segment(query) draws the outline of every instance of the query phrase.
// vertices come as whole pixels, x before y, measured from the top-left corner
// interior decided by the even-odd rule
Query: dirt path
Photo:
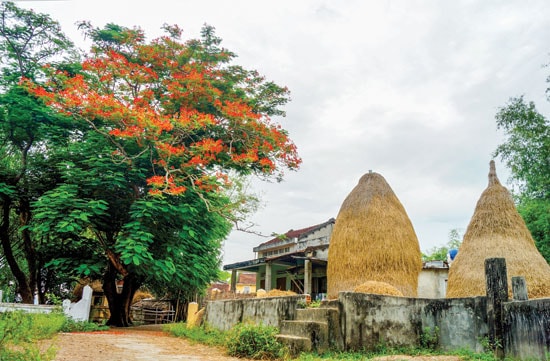
[[[57,335],[55,339],[47,342],[52,342],[57,351],[55,361],[101,361],[105,360],[114,361],[178,361],[182,360],[195,361],[248,361],[244,359],[235,358],[226,356],[222,350],[212,347],[191,343],[185,339],[173,337],[162,331],[162,325],[150,325],[137,327],[114,329],[102,332],[84,333],[64,333]],[[460,361],[460,358],[453,356],[419,356],[415,357],[407,356],[388,356],[372,359],[379,361]]]
[[[181,338],[172,337],[163,332],[160,325],[154,325],[111,330],[103,332],[83,333],[61,333],[52,342],[57,351],[55,361],[101,361],[105,360],[116,361],[177,361],[182,360],[211,361],[215,360],[236,361],[241,359],[225,356],[222,350],[198,344],[192,344],[188,341]]]

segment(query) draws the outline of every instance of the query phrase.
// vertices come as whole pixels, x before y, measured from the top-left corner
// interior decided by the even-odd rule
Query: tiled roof
[[[255,284],[256,282],[256,273],[240,273],[239,276],[238,283],[245,284]]]
[[[259,248],[267,245],[271,245],[281,241],[289,239],[300,238],[306,235],[311,232],[321,228],[327,225],[327,224],[334,223],[334,218],[332,218],[327,221],[323,223],[297,230],[290,230],[285,233],[283,237],[276,237],[272,239],[257,246]]]

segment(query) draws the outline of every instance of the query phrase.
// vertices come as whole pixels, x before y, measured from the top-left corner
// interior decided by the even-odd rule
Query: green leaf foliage
[[[536,246],[546,260],[550,263],[550,132],[550,120],[538,111],[534,103],[525,101],[523,97],[510,98],[512,99],[496,114],[497,127],[505,133],[506,139],[494,152],[494,156],[499,156],[511,170],[513,192],[517,202],[518,210],[535,240]],[[546,82],[550,82],[549,77]],[[550,94],[548,89],[546,94]]]

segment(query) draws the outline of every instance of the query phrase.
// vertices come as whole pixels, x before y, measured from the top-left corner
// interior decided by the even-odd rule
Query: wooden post
[[[306,294],[311,295],[312,287],[312,267],[310,259],[306,259],[304,263],[304,294]]]
[[[485,273],[486,281],[487,303],[487,311],[489,331],[489,342],[494,348],[495,356],[499,358],[504,358],[503,341],[502,304],[508,301],[508,289],[506,263],[505,258],[491,258],[485,260]]]
[[[232,269],[231,274],[230,287],[230,291],[233,293],[237,292],[236,291],[237,275],[237,271],[236,269]]]
[[[524,301],[528,300],[528,297],[527,286],[525,278],[521,276],[515,276],[513,277],[512,278],[512,284],[513,300],[516,301]]]
[[[264,288],[266,292],[269,292],[272,288],[272,265],[270,262],[266,262],[265,282],[265,286]]]

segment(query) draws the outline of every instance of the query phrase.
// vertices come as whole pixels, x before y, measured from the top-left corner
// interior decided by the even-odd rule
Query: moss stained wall
[[[481,339],[487,335],[486,302],[484,297],[480,297],[464,299],[424,299],[341,292],[338,297],[341,304],[341,322],[346,350],[373,349],[380,345],[395,346],[416,346],[420,344],[423,333],[432,332],[437,329],[438,339],[438,348],[445,350],[468,348],[474,351],[482,351]]]
[[[503,336],[505,355],[524,360],[528,359],[541,360],[547,360],[550,356],[550,298],[536,299],[529,301],[516,301],[503,304],[503,326],[504,334]]]
[[[225,331],[230,329],[237,324],[241,322],[248,322],[278,327],[280,326],[281,321],[294,319],[297,306],[299,302],[305,302],[305,296],[300,295],[298,296],[274,297],[212,301],[207,303],[206,310],[206,321],[208,325],[217,329]]]

